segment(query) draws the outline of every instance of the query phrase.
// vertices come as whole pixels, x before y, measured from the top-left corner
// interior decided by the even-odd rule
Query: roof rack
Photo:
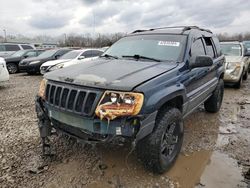
[[[197,26],[171,26],[169,27],[164,27],[154,28],[143,30],[136,30],[131,33],[135,33],[148,31],[151,31],[163,29],[180,29],[178,28],[182,29],[182,33],[188,30],[195,29],[202,30],[200,31],[205,31],[211,33],[213,32],[207,29],[204,29]]]

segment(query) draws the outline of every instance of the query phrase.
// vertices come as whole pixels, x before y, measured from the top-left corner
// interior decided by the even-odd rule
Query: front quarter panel
[[[179,71],[178,67],[171,71],[157,77],[141,85],[134,90],[140,92],[144,93],[144,104],[140,113],[141,114],[148,114],[152,113],[160,108],[163,104],[169,100],[170,100],[177,96],[182,96],[183,100],[183,103],[186,99],[186,91],[184,86],[181,82],[181,75]]]

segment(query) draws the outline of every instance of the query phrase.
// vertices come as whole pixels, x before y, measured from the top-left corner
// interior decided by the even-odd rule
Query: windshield
[[[104,56],[106,55],[105,54],[116,57],[121,58],[123,58],[127,56],[135,56],[133,55],[143,56],[156,59],[163,61],[183,61],[184,47],[186,43],[186,36],[182,35],[139,35],[137,36],[131,36],[125,37],[121,39],[110,47],[103,55]]]
[[[239,44],[221,44],[222,53],[226,56],[241,56],[242,54],[241,45]]]
[[[244,44],[248,51],[250,51],[250,41],[246,41],[248,42],[244,42]]]
[[[23,50],[20,50],[16,52],[11,55],[11,57],[19,57],[24,55],[27,51]]]
[[[68,52],[59,58],[62,59],[73,59],[77,58],[77,56],[82,52],[80,51],[72,51]]]
[[[45,58],[53,56],[58,50],[48,50],[44,52],[39,55],[38,58]]]

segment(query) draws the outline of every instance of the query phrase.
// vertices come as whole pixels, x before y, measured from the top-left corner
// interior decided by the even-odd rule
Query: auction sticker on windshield
[[[165,46],[171,46],[178,47],[180,44],[180,42],[168,41],[160,41],[159,40],[158,45]]]

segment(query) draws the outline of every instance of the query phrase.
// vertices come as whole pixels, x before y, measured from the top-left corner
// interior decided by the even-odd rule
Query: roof
[[[154,28],[142,30],[136,30],[131,33],[132,34],[136,34],[140,33],[145,34],[153,34],[151,33],[160,34],[189,34],[191,31],[196,30],[201,31],[212,34],[212,32],[210,30],[201,28],[197,26],[177,26],[173,27],[168,27]]]

